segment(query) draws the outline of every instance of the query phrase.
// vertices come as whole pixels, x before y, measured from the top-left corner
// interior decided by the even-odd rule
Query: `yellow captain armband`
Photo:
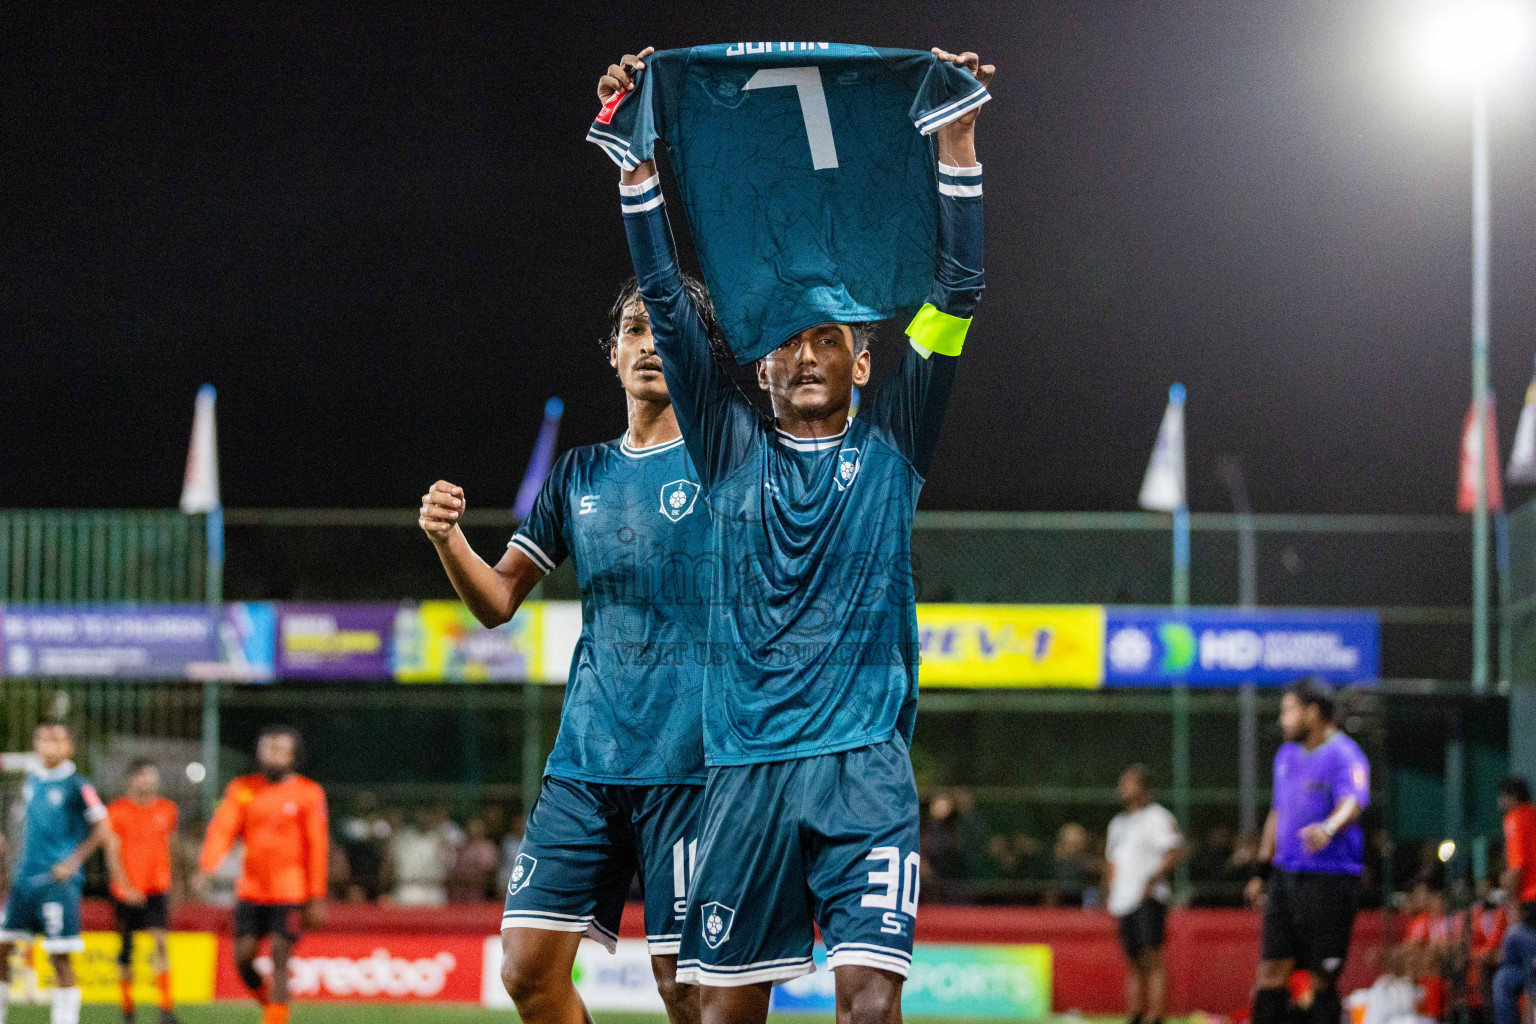
[[[954,357],[960,355],[971,322],[970,318],[960,318],[943,312],[928,302],[917,313],[906,330],[915,350],[926,360],[933,352]]]

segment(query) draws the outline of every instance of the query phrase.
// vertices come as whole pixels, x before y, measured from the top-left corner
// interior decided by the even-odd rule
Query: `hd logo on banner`
[[[1181,680],[1195,686],[1233,685],[1248,681],[1263,685],[1283,685],[1304,676],[1317,676],[1339,685],[1376,680],[1380,671],[1380,627],[1375,613],[1261,610],[1110,608],[1106,617],[1104,682],[1111,686],[1156,686]]]

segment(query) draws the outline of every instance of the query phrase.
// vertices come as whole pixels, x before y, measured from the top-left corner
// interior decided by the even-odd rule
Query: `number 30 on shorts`
[[[864,894],[860,903],[863,907],[883,909],[881,932],[885,934],[906,934],[907,925],[896,910],[914,919],[918,908],[920,885],[920,855],[916,852],[909,852],[903,857],[899,847],[874,847],[865,859],[885,862],[884,869],[869,871],[868,880],[877,891]]]

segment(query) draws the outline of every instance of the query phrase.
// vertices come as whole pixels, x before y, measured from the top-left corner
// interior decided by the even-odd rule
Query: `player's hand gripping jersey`
[[[911,735],[916,710],[918,639],[911,575],[910,532],[915,506],[941,427],[968,320],[983,288],[982,168],[936,167],[929,152],[925,187],[938,195],[938,255],[928,263],[928,303],[908,327],[913,343],[894,372],[840,436],[806,440],[783,434],[744,397],[712,357],[706,334],[681,282],[657,178],[619,189],[631,254],[682,432],[711,506],[712,549],[726,566],[709,617],[710,659],[704,682],[704,749],[710,766],[763,763],[844,751]],[[788,338],[779,333],[740,339],[738,351],[772,350]],[[753,154],[751,161],[804,160],[804,154],[790,149]],[[888,194],[888,215],[902,215]],[[904,132],[922,138],[908,122]],[[820,313],[810,324],[833,319]]]
[[[874,321],[913,311],[923,302],[933,276],[939,208],[933,187],[933,152],[926,136],[991,99],[987,91],[970,73],[928,52],[828,43],[746,42],[658,52],[648,57],[635,90],[618,94],[603,109],[587,135],[626,171],[653,157],[657,138],[664,140],[685,203],[702,268],[719,320],[739,360],[757,359],[800,330],[823,323]]]
[[[702,675],[700,656],[706,638],[708,599],[720,570],[707,545],[709,515],[682,439],[638,449],[623,439],[571,450],[558,459],[529,516],[510,541],[547,573],[568,556],[574,557],[582,604],[582,628],[572,660],[560,729],[545,773],[590,782],[632,785],[702,783],[705,777],[700,722]]]

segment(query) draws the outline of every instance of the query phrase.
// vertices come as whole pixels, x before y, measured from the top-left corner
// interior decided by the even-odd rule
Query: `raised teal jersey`
[[[711,356],[708,338],[682,285],[657,179],[619,188],[631,253],[677,417],[711,506],[711,547],[726,567],[708,622],[712,650],[704,682],[704,746],[710,766],[768,762],[842,751],[911,735],[915,720],[919,650],[909,542],[913,516],[955,379],[959,359],[913,344],[899,365],[840,436],[804,440],[787,435],[757,411]],[[940,256],[929,269],[929,300],[941,313],[968,319],[982,289],[982,169],[938,166]]]
[[[989,100],[989,93],[970,73],[927,52],[841,44],[776,42],[713,45],[658,52],[647,59],[635,90],[618,96],[599,113],[587,136],[626,171],[653,157],[656,139],[663,139],[686,207],[696,251],[722,327],[735,355],[743,362],[758,358],[794,334],[818,323],[873,321],[911,312],[924,301],[933,275],[937,228],[934,153],[927,135]]]
[[[705,781],[701,731],[703,669],[700,662],[707,630],[707,597],[717,572],[708,548],[709,513],[684,443],[680,440],[638,449],[621,440],[573,449],[558,458],[529,515],[509,541],[547,572],[572,556],[581,593],[582,627],[572,660],[559,731],[545,773],[590,782],[629,784],[698,783]]]
[[[73,761],[66,761],[51,770],[39,769],[28,773],[23,786],[22,797],[25,807],[25,827],[22,850],[16,874],[21,881],[44,880],[55,865],[69,857],[89,835],[95,823],[106,817],[108,812],[89,780],[77,772]]]

